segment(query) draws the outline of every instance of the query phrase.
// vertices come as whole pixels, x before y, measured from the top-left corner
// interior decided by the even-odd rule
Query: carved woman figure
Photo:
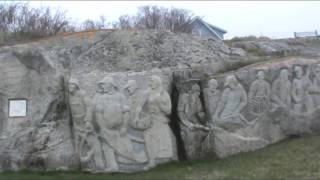
[[[149,162],[148,167],[153,167],[156,163],[156,159],[161,160],[167,160],[175,157],[173,146],[174,148],[174,137],[172,132],[169,126],[169,120],[167,116],[171,114],[171,102],[169,94],[163,89],[161,78],[152,74],[150,81],[150,91],[143,108],[145,114],[151,123],[151,127],[145,131],[144,135],[146,143],[148,156],[149,156]]]
[[[255,115],[258,115],[265,112],[269,109],[270,101],[270,87],[269,83],[265,80],[265,76],[264,71],[260,70],[259,70],[256,75],[257,77],[255,81],[254,80],[250,87],[248,96],[250,108],[250,112]]]
[[[273,105],[273,109],[275,109],[278,107],[282,107],[288,109],[290,108],[291,102],[291,83],[289,79],[289,73],[288,69],[284,68],[280,70],[280,72],[279,77],[273,82],[272,87],[271,94],[271,98]]]
[[[309,92],[310,89],[312,84],[309,78],[309,70],[304,76],[303,74],[303,70],[301,66],[299,65],[298,65],[294,67],[295,78],[294,76],[292,87],[292,93],[291,91],[293,107],[295,111],[296,112],[300,113],[304,112],[308,112],[312,111],[313,107],[313,103],[310,95]]]
[[[234,75],[230,75],[226,77],[225,84],[225,88],[222,93],[222,96],[215,113],[214,123],[220,124],[220,122],[223,127],[223,124],[228,123],[229,125],[230,130],[249,122],[242,116],[241,112],[243,109],[247,104],[247,95],[244,89],[240,83],[238,81]],[[232,124],[236,126],[234,128]]]

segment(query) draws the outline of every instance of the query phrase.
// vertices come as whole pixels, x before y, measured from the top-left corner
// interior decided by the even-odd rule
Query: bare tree
[[[85,20],[84,22],[80,24],[80,29],[78,30],[82,31],[97,30],[102,29],[106,29],[108,27],[108,23],[106,22],[106,18],[104,16],[100,16],[98,20],[96,21],[89,19]]]
[[[71,19],[66,16],[66,11],[59,9],[53,9],[49,7],[33,8],[28,3],[22,2],[0,2],[0,44],[9,39],[14,40],[19,40],[54,35],[61,32],[72,32],[90,30],[105,29],[111,26],[111,24],[107,22],[105,16],[100,16],[97,21],[89,19],[79,24],[71,21]],[[132,16],[126,15],[120,16],[118,21],[114,22],[111,27],[121,29],[132,29],[130,28],[141,29],[168,30],[174,32],[191,32],[190,24],[194,16],[190,11],[184,9],[172,8],[167,8],[155,6],[140,6],[136,14]]]
[[[121,15],[123,16],[120,16],[118,21],[113,23],[113,28],[118,29],[130,29],[135,27],[136,25],[136,20],[134,16],[125,15]]]
[[[169,30],[173,32],[191,32],[191,23],[194,17],[194,16],[189,10],[183,9],[174,8],[168,9],[163,7],[153,6],[140,6],[138,10],[137,14],[133,16],[123,15],[125,16],[120,16],[118,21],[115,27],[122,29],[134,28],[139,29],[144,29],[165,30]]]
[[[66,29],[65,27],[69,25],[69,20],[66,16],[66,12],[59,9],[53,10],[49,7],[35,8],[29,7],[28,3],[16,2],[11,3],[0,3],[0,30],[3,32],[11,33],[17,36],[36,36],[38,37],[52,35],[62,32]]]

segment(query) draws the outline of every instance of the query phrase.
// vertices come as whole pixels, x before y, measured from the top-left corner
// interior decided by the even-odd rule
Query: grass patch
[[[92,174],[80,172],[32,172],[28,171],[12,172],[4,172],[0,174],[0,179],[21,180],[77,180],[83,180],[87,179],[94,180],[124,180],[128,179],[132,180],[155,179],[164,180],[181,179],[200,180],[223,179],[297,179],[320,179],[320,136],[307,136],[302,138],[290,139],[255,152],[245,153],[233,156],[220,160],[216,160],[209,158],[203,160],[175,162],[159,166],[147,172],[128,174],[121,173],[115,174]]]

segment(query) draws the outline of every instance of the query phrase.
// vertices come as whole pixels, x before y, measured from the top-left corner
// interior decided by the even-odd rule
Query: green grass
[[[193,161],[175,162],[159,166],[147,172],[128,174],[94,174],[75,172],[35,172],[23,171],[15,173],[13,172],[5,172],[0,174],[0,179],[21,180],[29,179],[36,180],[83,180],[87,179],[94,180],[131,179],[129,180],[156,179],[167,180],[176,179],[205,180],[218,179],[277,179],[294,179],[298,180],[305,179],[320,179],[320,136],[309,136],[300,138],[287,140],[255,152],[244,153],[220,160],[209,159]]]

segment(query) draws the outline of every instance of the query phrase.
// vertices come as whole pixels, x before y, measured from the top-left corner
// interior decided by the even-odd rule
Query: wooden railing
[[[319,37],[319,33],[318,35],[317,29],[316,31],[306,32],[294,32],[294,36],[295,38],[304,37]]]

